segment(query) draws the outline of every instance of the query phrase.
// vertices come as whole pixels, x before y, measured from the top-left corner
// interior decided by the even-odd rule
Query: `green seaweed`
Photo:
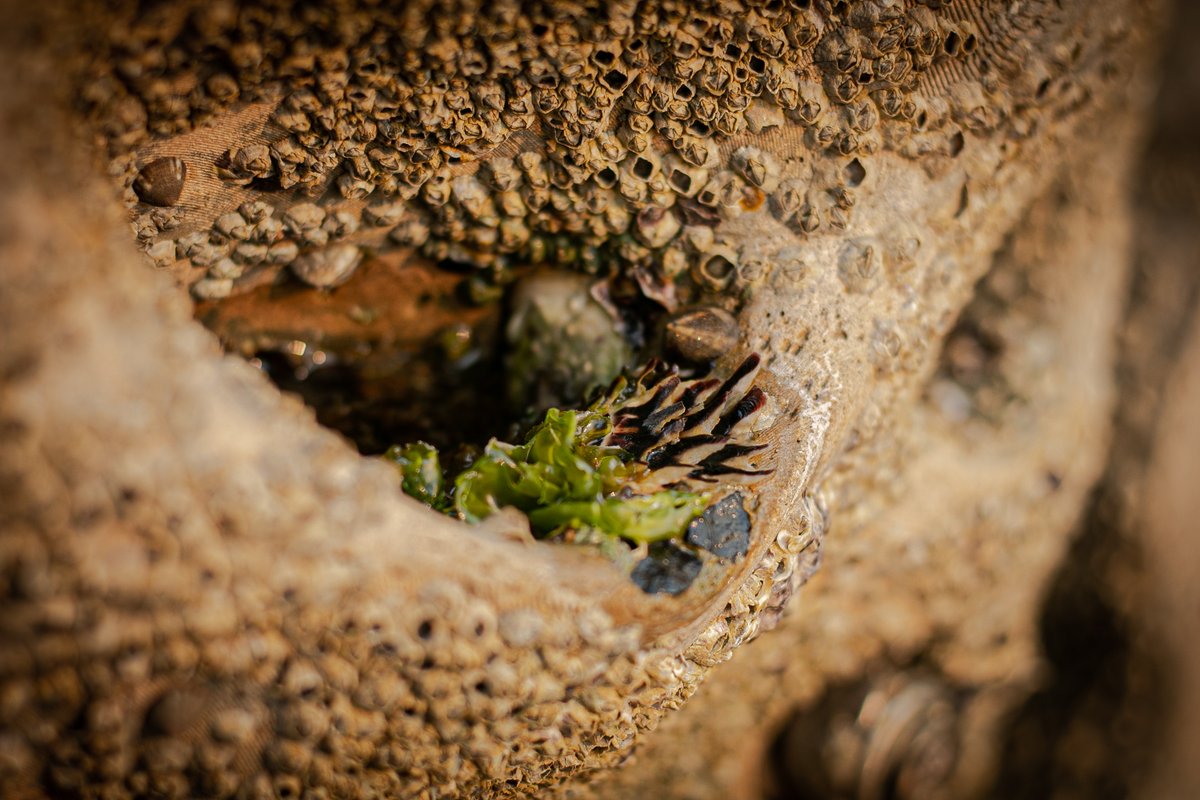
[[[532,532],[539,538],[551,538],[570,530],[588,530],[640,544],[683,536],[690,521],[702,513],[708,502],[702,494],[664,489],[645,495],[634,494],[632,487],[644,467],[633,462],[623,449],[599,444],[612,426],[606,414],[594,408],[581,412],[550,409],[519,446],[491,439],[482,455],[456,477],[451,490],[442,490],[435,449],[423,444],[390,449],[387,457],[401,469],[403,491],[430,505],[476,524],[504,507],[514,507],[528,515]]]
[[[702,496],[692,493],[670,490],[663,490],[650,495],[629,497],[610,497],[603,500],[563,501],[529,512],[531,526],[535,531],[547,530],[552,532],[572,528],[588,527],[640,543],[676,538],[682,535],[690,522],[704,511],[706,503]]]
[[[402,479],[402,491],[440,511],[448,510],[449,506],[444,490],[444,480],[437,449],[423,441],[404,445],[394,445],[387,450],[382,457],[397,467]]]

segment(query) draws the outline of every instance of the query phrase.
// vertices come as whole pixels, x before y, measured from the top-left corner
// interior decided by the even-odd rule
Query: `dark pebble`
[[[743,506],[742,494],[736,492],[727,496],[704,511],[702,515],[691,522],[686,533],[686,542],[704,549],[723,559],[732,559],[745,554],[749,548],[751,520]]]
[[[699,557],[675,545],[668,543],[655,543],[650,545],[648,557],[639,562],[634,568],[631,575],[634,582],[648,594],[665,593],[675,596],[687,589],[699,574],[703,562]]]

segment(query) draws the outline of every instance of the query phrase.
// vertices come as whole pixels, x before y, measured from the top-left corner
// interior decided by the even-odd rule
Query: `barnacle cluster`
[[[515,508],[526,515],[534,537],[594,545],[629,569],[633,578],[645,591],[677,594],[685,590],[702,568],[701,550],[726,560],[744,555],[749,547],[750,519],[742,492],[728,488],[731,478],[749,484],[771,471],[759,465],[765,444],[754,443],[745,423],[767,400],[761,387],[744,388],[757,369],[759,357],[751,354],[723,381],[716,378],[681,379],[677,370],[655,361],[633,376],[621,376],[583,412],[549,409],[520,446],[492,440],[482,454],[447,484],[435,449],[424,443],[394,446],[384,455],[400,472],[403,491],[433,507],[475,524],[504,508]]]
[[[687,269],[704,289],[726,289],[740,255],[711,229],[743,214],[768,213],[804,236],[847,228],[857,188],[868,175],[862,160],[885,144],[887,122],[925,129],[950,118],[950,108],[931,107],[913,89],[937,63],[970,60],[977,44],[973,21],[931,5],[908,8],[893,2],[585,2],[376,4],[346,0],[313,6],[278,2],[161,5],[116,34],[84,97],[99,122],[101,136],[130,187],[166,148],[191,171],[217,178],[223,212],[213,214],[213,183],[175,196],[187,219],[157,214],[143,193],[128,192],[138,237],[157,264],[180,263],[197,297],[223,297],[312,251],[296,272],[300,278],[325,273],[325,245],[341,240],[368,247],[416,247],[429,256],[499,269],[512,261],[569,263],[595,273],[610,263],[651,266],[671,280]],[[207,126],[230,141],[215,155],[189,148],[186,133]],[[265,110],[252,124],[211,125],[255,106]]]

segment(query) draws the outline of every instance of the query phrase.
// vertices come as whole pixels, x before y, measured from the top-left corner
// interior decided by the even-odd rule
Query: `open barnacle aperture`
[[[475,524],[506,507],[525,513],[533,537],[595,546],[627,570],[645,592],[679,594],[699,575],[705,553],[726,561],[745,555],[749,547],[751,519],[742,487],[772,472],[763,466],[766,444],[753,442],[752,418],[767,400],[762,388],[750,385],[761,361],[758,354],[750,354],[724,380],[714,377],[681,378],[677,368],[654,359],[639,372],[620,376],[583,411],[549,409],[518,446],[493,439],[473,462],[451,479],[443,478],[437,451],[425,442],[391,447],[384,457],[399,468],[403,491],[433,507]]]

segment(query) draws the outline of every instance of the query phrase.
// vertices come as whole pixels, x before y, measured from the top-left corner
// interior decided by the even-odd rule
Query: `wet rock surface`
[[[646,592],[652,594],[661,593],[675,595],[682,593],[694,582],[702,567],[702,560],[697,556],[673,544],[664,542],[651,545],[649,555],[635,566],[631,576],[634,582]]]
[[[689,525],[685,538],[689,544],[702,548],[723,559],[734,559],[747,553],[750,541],[751,520],[744,507],[742,494],[735,492],[712,505],[698,518]]]
[[[451,457],[464,442],[483,443],[492,435],[507,435],[510,415],[505,403],[486,401],[502,397],[501,303],[476,304],[463,300],[463,275],[423,260],[392,255],[364,259],[349,283],[317,292],[294,281],[271,282],[241,296],[198,305],[197,317],[219,337],[227,350],[251,360],[281,389],[295,394],[314,410],[320,422],[352,440],[361,453],[378,455],[395,443],[423,439],[444,449]]]

